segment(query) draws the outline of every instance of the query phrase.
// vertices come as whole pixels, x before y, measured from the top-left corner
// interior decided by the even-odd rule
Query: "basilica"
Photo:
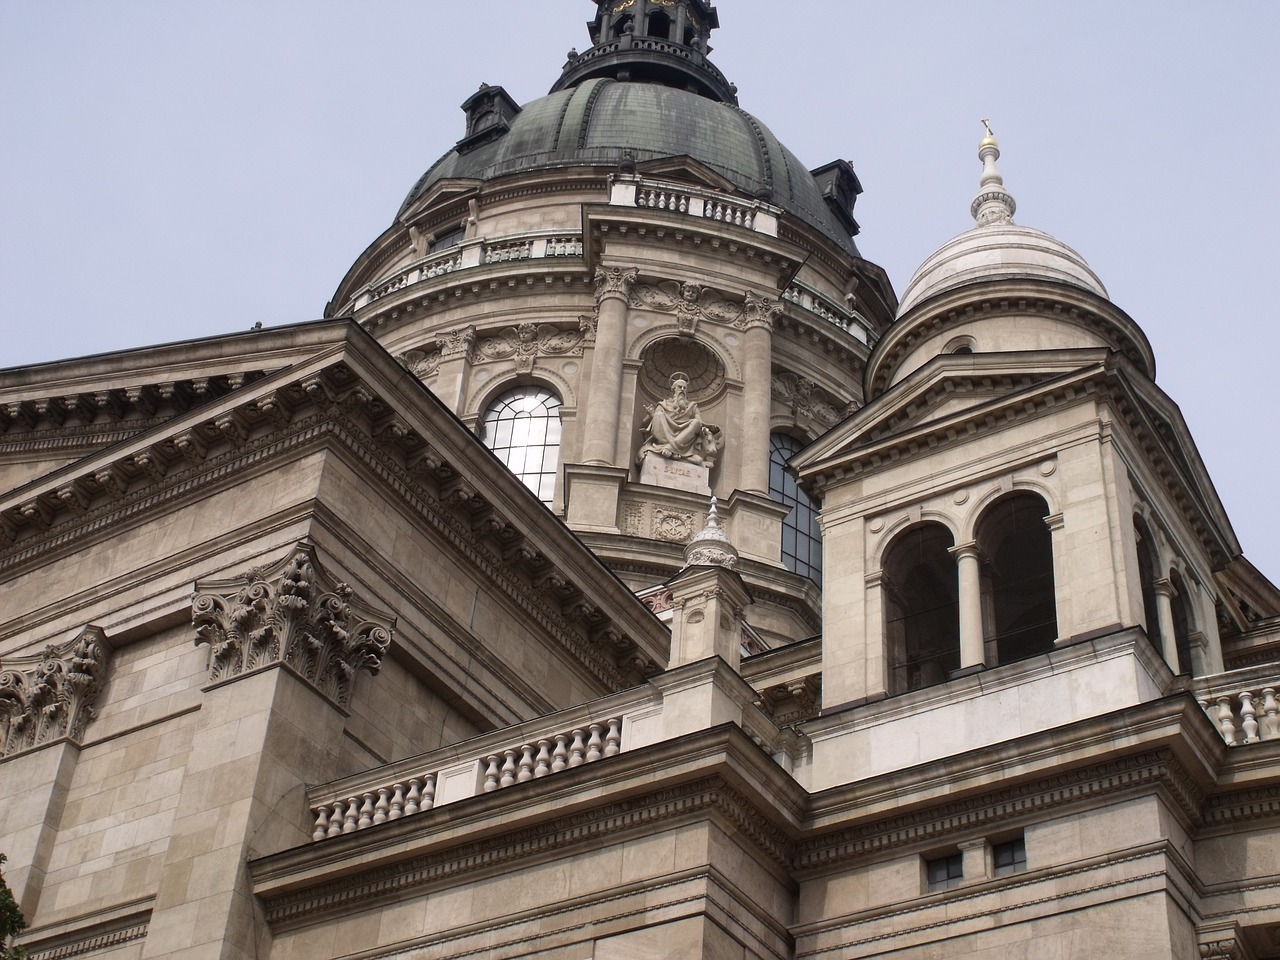
[[[525,104],[485,83],[462,102],[456,142],[411,186],[390,223],[339,280],[321,320],[0,371],[0,854],[26,927],[16,939],[33,960],[515,960],[933,960],[1280,959],[1280,591],[1247,561],[1142,329],[1071,246],[1023,223],[990,127],[977,145],[971,229],[939,245],[900,292],[859,250],[854,164],[797,157],[752,113],[708,55],[719,14],[706,0],[595,0],[584,52],[570,51],[544,97]]]

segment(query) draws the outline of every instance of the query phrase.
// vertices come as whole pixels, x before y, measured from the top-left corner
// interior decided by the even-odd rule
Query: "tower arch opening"
[[[958,576],[955,562],[949,551],[956,544],[952,532],[940,523],[926,522],[900,533],[886,550],[882,567],[885,596],[885,640],[889,693],[901,694],[945,681],[960,665]]]
[[[1051,651],[1058,636],[1051,533],[1045,521],[1050,512],[1046,501],[1036,493],[1018,492],[1002,498],[988,506],[978,521],[975,538],[986,559],[981,585],[984,630],[988,663],[1004,664]]]

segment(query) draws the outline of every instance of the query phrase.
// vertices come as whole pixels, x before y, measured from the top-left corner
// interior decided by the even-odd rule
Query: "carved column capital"
[[[439,333],[436,338],[441,348],[440,354],[443,359],[458,357],[468,357],[476,337],[476,329],[473,324],[464,327]]]
[[[105,635],[101,628],[89,624],[75,637],[60,645],[48,645],[39,656],[7,658],[0,676],[0,756],[6,756],[64,738],[80,740],[89,721],[94,717],[96,701],[105,677],[108,655]]]
[[[783,309],[783,302],[770,298],[761,296],[749,290],[745,295],[743,312],[735,325],[745,330],[756,329],[772,330],[774,321],[781,313]]]
[[[346,583],[331,581],[319,565],[312,543],[299,542],[288,557],[274,568],[257,568],[233,579],[198,582],[191,605],[196,644],[211,645],[210,682],[221,682],[269,666],[286,665],[328,698],[344,709],[349,703],[355,672],[362,668],[376,675],[393,636],[394,618],[363,606]]]
[[[638,268],[607,267],[600,266],[596,268],[595,276],[596,298],[597,304],[608,298],[628,299],[639,273]]]

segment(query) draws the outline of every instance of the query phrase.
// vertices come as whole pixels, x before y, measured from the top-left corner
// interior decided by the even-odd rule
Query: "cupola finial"
[[[989,119],[981,120],[987,134],[980,142],[978,154],[984,165],[978,194],[971,203],[971,214],[979,226],[1011,222],[1016,206],[1015,200],[1005,187],[1003,179],[995,163],[1000,156],[1000,149],[992,131]]]

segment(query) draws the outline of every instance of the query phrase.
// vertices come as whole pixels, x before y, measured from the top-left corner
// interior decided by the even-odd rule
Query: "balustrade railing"
[[[702,219],[725,223],[776,237],[778,233],[778,221],[781,209],[757,200],[746,200],[716,191],[665,181],[651,180],[632,175],[617,175],[610,179],[610,204],[616,206],[631,206],[647,209],[663,210]]]
[[[1199,697],[1200,704],[1217,727],[1228,745],[1246,744],[1267,740],[1280,739],[1280,700],[1276,697],[1280,683],[1269,686]]]
[[[425,757],[412,775],[404,775],[404,769],[387,777],[387,781],[344,791],[310,805],[313,820],[312,839],[316,841],[351,833],[382,823],[432,810],[439,803],[445,803],[544,777],[613,756],[622,751],[623,719],[621,715],[598,721],[580,723],[549,735],[523,739],[508,746],[486,749],[467,759],[442,753],[435,764]]]
[[[865,344],[871,345],[873,336],[872,328],[856,311],[846,310],[825,299],[821,295],[798,284],[792,284],[781,294],[783,299],[815,315],[821,319],[844,330]]]

